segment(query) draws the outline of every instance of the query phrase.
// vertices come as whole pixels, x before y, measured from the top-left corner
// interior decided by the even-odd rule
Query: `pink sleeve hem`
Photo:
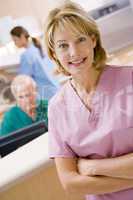
[[[50,159],[57,158],[76,158],[76,156],[74,155],[50,155],[49,157]]]

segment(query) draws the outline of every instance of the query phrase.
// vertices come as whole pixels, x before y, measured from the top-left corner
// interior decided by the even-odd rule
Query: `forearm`
[[[95,171],[96,175],[101,175],[105,176],[116,177],[128,179],[133,179],[133,153],[129,154],[122,156],[114,158],[108,159],[104,159],[100,160],[102,161],[98,160],[99,164],[96,166],[96,170]]]
[[[133,186],[133,180],[125,179],[114,178],[101,176],[97,176],[93,177],[87,176],[76,175],[73,179],[71,176],[71,180],[68,185],[68,192],[74,195],[81,196],[88,194],[104,194],[108,193],[117,192],[126,189],[132,188]]]
[[[119,178],[129,179],[133,179],[133,153],[131,153],[126,155],[114,158],[102,159],[92,160],[94,159],[79,159],[78,163],[78,167],[80,174],[85,175],[92,176],[99,175],[112,177]]]

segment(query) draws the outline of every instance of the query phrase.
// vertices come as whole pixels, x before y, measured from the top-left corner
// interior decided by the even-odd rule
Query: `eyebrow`
[[[66,42],[66,40],[58,40],[56,43]]]

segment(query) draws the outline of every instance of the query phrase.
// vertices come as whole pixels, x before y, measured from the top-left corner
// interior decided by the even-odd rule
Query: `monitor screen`
[[[45,121],[41,121],[39,122],[34,123],[31,125],[27,126],[24,128],[18,130],[6,136],[4,136],[0,137],[0,153],[1,157],[3,157],[12,152],[18,148],[34,139],[39,136],[43,134],[48,131],[47,126],[45,123]]]

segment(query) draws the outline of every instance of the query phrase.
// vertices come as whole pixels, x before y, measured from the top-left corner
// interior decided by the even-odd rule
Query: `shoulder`
[[[14,115],[15,117],[17,113],[22,111],[20,109],[18,106],[14,106],[11,108],[6,112],[5,111],[4,117],[7,118],[12,118]]]
[[[109,87],[115,87],[116,89],[116,85],[118,89],[125,87],[126,87],[132,84],[133,84],[133,66],[120,66],[112,65],[108,65],[106,70],[105,71],[105,80],[107,80],[109,84]]]
[[[107,71],[114,73],[127,73],[125,72],[129,73],[133,71],[133,66],[125,66],[111,65],[106,65]]]
[[[1,126],[2,134],[10,133],[8,132],[14,131],[14,128],[13,128],[15,125],[16,124],[12,122],[16,122],[17,119],[19,115],[19,113],[22,111],[18,108],[20,107],[15,106],[13,107],[6,112],[5,113],[3,117],[3,119],[1,123]]]
[[[20,107],[15,106],[13,107],[6,112],[5,112],[1,125],[1,133],[0,133],[1,135],[5,135],[10,133],[16,130],[17,130],[17,128],[19,123],[19,119],[18,116],[19,118],[19,113],[22,112],[19,108]]]
[[[26,48],[22,55],[22,58],[29,58],[36,57],[37,54],[38,56],[38,51],[37,47],[33,46],[35,45],[31,45],[27,48]]]
[[[117,79],[119,76],[119,80],[122,79],[126,79],[127,77],[131,78],[129,77],[132,76],[133,70],[133,66],[126,66],[110,65],[106,65],[105,70],[105,75],[108,79],[108,80],[112,79],[111,80]]]

